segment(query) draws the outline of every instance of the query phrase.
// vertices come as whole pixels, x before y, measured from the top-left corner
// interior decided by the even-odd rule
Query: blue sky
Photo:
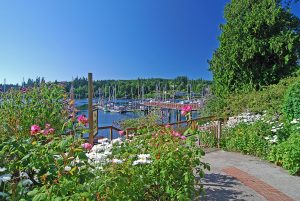
[[[191,78],[213,79],[208,69],[207,60],[211,58],[213,52],[218,46],[219,25],[224,22],[223,15],[223,10],[227,0],[213,0],[209,1],[197,0],[92,0],[85,1],[79,0],[36,0],[18,1],[0,0],[0,84],[5,77],[8,83],[20,83],[23,77],[27,78],[45,77],[46,80],[71,80],[73,76],[87,76],[87,72],[92,72],[95,79],[130,79],[155,77],[172,78],[181,75],[185,75]],[[300,17],[300,7],[293,11]]]

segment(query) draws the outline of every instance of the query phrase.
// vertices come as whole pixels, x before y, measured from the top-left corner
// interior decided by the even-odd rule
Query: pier
[[[177,110],[181,110],[181,108],[187,106],[191,106],[193,111],[196,111],[201,109],[202,108],[202,104],[200,103],[192,103],[186,104],[174,103],[158,102],[145,102],[141,104],[148,107],[155,107],[163,109],[170,109]]]

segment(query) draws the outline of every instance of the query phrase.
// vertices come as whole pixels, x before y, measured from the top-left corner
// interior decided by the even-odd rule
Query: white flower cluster
[[[0,176],[0,184],[1,186],[2,182],[4,183],[10,180],[11,180],[11,174],[4,174]],[[0,167],[0,172],[5,172],[7,169],[4,167]]]
[[[33,184],[33,183],[29,178],[28,174],[24,172],[20,172],[20,178],[22,179],[21,181],[23,186],[29,186]],[[2,182],[4,183],[10,181],[12,176],[11,174],[4,174],[0,176],[0,186]],[[4,167],[0,167],[0,172],[5,172],[7,169]]]
[[[300,119],[293,119],[290,123],[292,124],[296,124],[300,123]]]
[[[95,165],[97,164],[102,165],[108,162],[110,162],[106,159],[113,153],[111,153],[112,145],[113,147],[112,143],[109,143],[109,140],[106,138],[102,138],[104,139],[99,139],[98,142],[99,144],[93,146],[89,153],[86,153],[86,155],[89,159],[89,162],[95,164]]]
[[[250,113],[249,112],[247,113],[243,113],[237,116],[229,117],[229,118],[226,124],[225,123],[225,127],[233,128],[234,127],[240,123],[244,122],[245,123],[250,124],[261,119],[263,115]]]
[[[283,125],[284,127],[283,123],[279,123],[281,124],[278,124],[274,126],[273,125],[271,131],[275,133],[279,130],[283,129]],[[277,121],[276,123],[278,123]]]
[[[273,143],[271,144],[277,143],[278,139],[278,136],[276,135],[272,136],[265,137],[266,141],[267,140],[271,143]]]
[[[134,160],[133,165],[144,164],[150,164],[152,161],[148,159],[151,158],[150,154],[139,154],[138,156],[137,154],[138,160],[135,161]]]

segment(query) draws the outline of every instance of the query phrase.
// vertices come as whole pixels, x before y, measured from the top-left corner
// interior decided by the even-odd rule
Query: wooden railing
[[[113,139],[113,131],[117,131],[117,132],[122,130],[113,126],[101,126],[103,127],[98,127],[98,130],[104,130],[109,129],[109,137],[111,142]]]
[[[156,102],[145,102],[142,104],[146,106],[157,107],[169,109],[172,109],[181,110],[183,106],[191,106],[192,108],[192,110],[200,110],[202,106],[201,104],[195,103],[184,104],[176,103],[172,103]]]
[[[212,125],[206,126],[205,129],[211,131],[214,136],[215,134],[215,136],[217,140],[217,145],[219,149],[220,145],[220,141],[222,129],[222,124],[225,120],[225,119],[214,117],[216,116],[211,116],[207,117],[201,117],[190,120],[181,121],[172,123],[164,124],[160,124],[156,126],[166,127],[164,126],[169,125],[174,128],[176,125],[178,129],[184,126],[184,124],[189,125],[193,128],[198,130],[205,127],[199,127],[198,129],[196,123],[200,121],[206,122],[211,121],[215,121],[216,123]],[[137,131],[146,128],[150,128],[148,127],[150,126],[143,126],[139,127],[133,127],[127,128],[124,130],[126,139],[129,139],[130,134]],[[113,126],[101,126],[103,127],[98,127],[98,130],[104,130],[109,129],[109,139],[113,141],[113,131],[121,131],[121,129]],[[149,127],[154,127],[153,125]]]

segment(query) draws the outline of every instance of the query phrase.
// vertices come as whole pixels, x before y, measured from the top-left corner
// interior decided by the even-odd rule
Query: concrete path
[[[211,171],[207,171],[205,178],[202,182],[206,191],[206,195],[201,197],[200,200],[218,201],[235,200],[258,201],[272,200],[273,201],[292,201],[290,200],[300,201],[300,177],[290,175],[283,169],[279,167],[255,157],[253,157],[236,153],[221,151],[212,151],[214,152],[207,153],[203,160],[211,165]]]

